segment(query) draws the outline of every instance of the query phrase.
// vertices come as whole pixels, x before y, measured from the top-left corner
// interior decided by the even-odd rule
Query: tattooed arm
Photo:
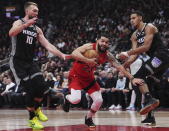
[[[116,69],[120,71],[127,77],[128,77],[134,86],[142,86],[144,84],[144,80],[137,78],[135,78],[127,71],[125,69],[115,58],[113,55],[114,54],[112,54],[109,52],[108,51],[107,55],[109,63],[112,63],[110,64],[116,68]]]
[[[113,55],[113,54],[109,52],[107,53],[109,64],[110,62],[112,66],[116,68],[116,69],[120,71],[127,77],[132,81],[134,78],[129,72],[125,70],[125,69],[116,59]]]

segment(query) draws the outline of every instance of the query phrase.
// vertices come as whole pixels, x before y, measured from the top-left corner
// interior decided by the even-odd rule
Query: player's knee
[[[103,102],[103,98],[101,97],[97,98],[97,99],[93,101],[95,103],[96,107],[100,107],[101,106]]]
[[[75,96],[77,97],[73,97],[71,101],[72,104],[77,104],[81,101],[81,97],[79,96]]]

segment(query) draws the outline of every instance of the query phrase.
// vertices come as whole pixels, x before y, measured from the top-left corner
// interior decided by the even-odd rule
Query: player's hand
[[[86,63],[90,66],[95,66],[99,63],[97,63],[97,58],[93,58],[89,59],[86,59]]]
[[[117,55],[118,59],[119,59],[124,61],[129,58],[129,56],[127,52],[121,52],[121,53]]]
[[[33,17],[35,18],[30,19],[26,22],[27,26],[29,26],[36,23],[38,18],[37,17]]]
[[[144,80],[143,79],[135,78],[131,81],[134,86],[142,86],[144,84]]]
[[[62,57],[65,61],[66,60],[72,59],[72,55],[68,54],[63,54]]]

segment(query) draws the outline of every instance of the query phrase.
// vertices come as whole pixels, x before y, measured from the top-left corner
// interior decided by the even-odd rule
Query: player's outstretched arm
[[[65,60],[67,59],[71,59],[73,57],[70,55],[65,54],[60,51],[46,39],[42,31],[39,27],[37,27],[38,35],[38,39],[42,46],[44,47],[50,52],[56,56],[57,56]]]
[[[137,86],[135,85],[141,85],[145,82],[141,79],[134,78],[128,71],[125,70],[125,69],[115,58],[112,53],[108,52],[107,54],[108,58],[108,60],[111,64],[113,66],[119,71],[120,71],[127,77],[128,77],[133,84],[133,85]]]

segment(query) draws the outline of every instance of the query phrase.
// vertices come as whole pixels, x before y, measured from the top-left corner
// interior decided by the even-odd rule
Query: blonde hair
[[[26,2],[24,6],[25,11],[29,6],[33,5],[38,7],[38,5],[36,3],[32,2]]]

